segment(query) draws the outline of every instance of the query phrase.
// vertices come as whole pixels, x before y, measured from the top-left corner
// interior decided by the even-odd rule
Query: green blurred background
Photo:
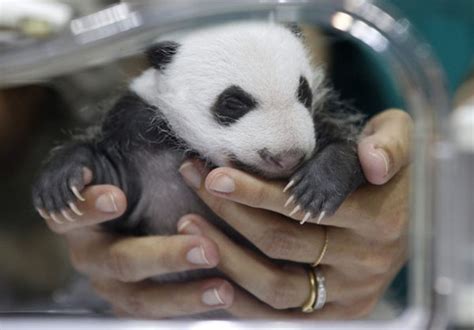
[[[452,95],[474,69],[474,0],[387,0],[382,3],[388,5],[389,9],[394,9],[395,13],[402,17],[409,19],[418,35],[430,44],[433,52],[445,72],[447,88]],[[346,38],[342,38],[333,32],[327,31],[330,42],[330,78],[343,99],[349,101],[356,107],[370,116],[389,108],[396,108],[407,109],[393,81],[393,76],[388,70],[387,63],[379,55],[374,53],[366,47]]]
[[[452,93],[458,87],[466,77],[474,64],[474,0],[393,0],[388,2],[400,9],[401,13],[409,19],[415,27],[432,46],[436,55],[445,69],[449,88]]]

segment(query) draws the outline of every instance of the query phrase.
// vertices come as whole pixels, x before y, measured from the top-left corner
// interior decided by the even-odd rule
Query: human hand
[[[156,236],[140,237],[124,237],[105,232],[100,227],[100,223],[120,217],[127,208],[126,198],[122,190],[110,185],[97,185],[88,187],[82,193],[86,201],[77,204],[77,212],[83,215],[71,214],[76,221],[71,221],[57,213],[54,219],[43,211],[39,212],[45,219],[50,229],[66,238],[69,247],[71,260],[74,267],[90,279],[96,291],[109,302],[117,314],[148,318],[162,318],[201,313],[216,309],[226,308],[233,302],[233,287],[224,279],[212,278],[177,284],[173,283],[161,285],[145,279],[162,274],[202,268],[213,268],[219,261],[219,254],[216,244],[206,237],[193,235]],[[90,177],[90,172],[84,175]]]
[[[151,276],[169,272],[197,268],[184,260],[186,242],[191,245],[195,239],[199,239],[209,262],[209,267],[218,263],[222,257],[213,258],[213,253],[217,252],[216,246],[202,235],[200,224],[216,235],[222,235],[199,218],[184,218],[178,225],[182,232],[187,232],[193,236],[185,236],[180,249],[171,254],[175,256],[162,259],[165,254],[159,247],[170,243],[176,239],[172,236],[165,244],[162,237],[128,238],[118,237],[102,232],[97,225],[102,222],[120,216],[126,208],[125,195],[118,189],[111,186],[94,186],[83,191],[87,201],[79,207],[83,215],[80,223],[71,223],[64,219],[58,224],[48,217],[46,221],[52,230],[66,236],[71,250],[71,257],[76,268],[92,278],[96,288],[115,308],[118,313],[137,317],[160,318],[198,313],[217,308],[229,308],[232,304],[230,311],[237,316],[246,317],[286,317],[291,316],[333,318],[346,317],[353,317],[358,311],[353,308],[348,311],[343,305],[330,308],[331,302],[324,309],[325,313],[302,314],[297,312],[277,312],[271,307],[272,285],[285,284],[280,290],[275,291],[275,307],[279,307],[279,299],[285,306],[292,302],[284,302],[285,297],[284,292],[297,276],[301,277],[304,272],[299,269],[284,269],[273,273],[272,281],[267,284],[269,305],[263,304],[239,289],[234,296],[232,287],[227,281],[220,279],[210,279],[191,283],[161,286],[151,282],[141,280]],[[313,262],[308,256],[312,249],[317,250],[312,242],[308,242],[309,238],[317,239],[316,235],[320,236],[319,245],[322,237],[320,229],[307,230],[305,225],[306,230],[286,233],[287,239],[276,245],[270,244],[272,238],[266,239],[271,256],[292,260],[296,252],[300,251],[299,262]],[[253,186],[252,182],[244,179],[258,180],[232,169],[218,169],[243,175],[244,183],[239,191],[244,192],[248,187],[254,195],[262,192],[260,200],[253,201],[257,207],[271,201],[271,193],[266,196],[262,193],[269,188],[262,185]],[[388,115],[384,114],[374,130],[383,136],[398,125],[387,125]],[[114,206],[107,208],[110,213],[98,211],[100,196],[113,197]],[[228,249],[225,236],[215,240],[222,246],[229,261],[234,257],[232,249]],[[396,195],[406,178],[406,174],[400,173],[393,194]],[[294,296],[301,292],[308,292],[307,282],[300,281]],[[266,225],[262,232],[268,230],[276,235],[268,235],[278,242],[278,230]],[[393,166],[389,166],[389,170],[401,166],[400,155],[395,153]],[[288,283],[280,277],[287,271],[292,271],[293,275]],[[260,274],[261,267],[250,273],[250,278],[242,280],[256,280],[254,274]],[[363,268],[364,262],[369,264],[370,259],[368,255],[358,266]],[[396,112],[393,116],[402,124],[406,119],[401,118]],[[304,233],[306,238],[298,242],[299,232]],[[381,179],[387,180],[397,171],[393,171]],[[361,162],[364,155],[364,148],[360,146]],[[375,166],[375,173],[383,173],[381,169]],[[324,261],[325,267],[330,268],[332,263]],[[400,226],[404,221],[403,217],[396,222]],[[255,223],[262,225],[259,221],[259,217],[255,217]],[[264,266],[276,267],[265,261]],[[403,238],[401,234],[398,241],[403,244]],[[228,194],[229,198],[233,195],[237,199],[240,195]],[[332,255],[338,254],[332,246]],[[325,258],[329,260],[331,255],[329,251]],[[281,229],[282,239],[285,234],[282,226]],[[235,251],[237,256],[242,257],[242,253]],[[385,162],[379,162],[385,169]],[[330,245],[338,246],[331,240]],[[294,215],[297,220],[302,215]],[[193,226],[196,220],[199,227]],[[351,199],[358,200],[354,195]],[[267,271],[261,275],[268,275]],[[333,282],[338,282],[336,277]]]
[[[359,156],[366,178],[373,184],[361,187],[346,200],[333,217],[324,219],[321,225],[308,223],[302,226],[298,222],[289,220],[301,220],[304,214],[300,213],[288,218],[289,209],[283,207],[288,196],[282,192],[284,184],[264,180],[231,168],[217,168],[208,173],[198,162],[186,162],[181,168],[181,173],[205,203],[220,217],[254,244],[265,256],[253,252],[233,242],[200,216],[188,215],[182,218],[178,224],[178,231],[183,234],[194,234],[209,238],[218,245],[220,256],[219,269],[242,288],[235,288],[234,300],[228,311],[240,318],[281,318],[294,317],[316,319],[340,319],[364,317],[370,313],[393,278],[406,260],[408,209],[408,171],[410,138],[412,122],[409,116],[402,111],[390,110],[377,115],[369,122],[359,145]],[[329,239],[329,246],[320,266],[326,279],[327,303],[322,310],[310,314],[300,313],[300,308],[308,297],[310,288],[307,274],[302,266],[280,266],[271,260],[277,259],[309,264],[315,262],[325,242],[325,230]]]

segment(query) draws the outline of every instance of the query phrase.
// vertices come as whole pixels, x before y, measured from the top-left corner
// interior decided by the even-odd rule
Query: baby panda
[[[158,42],[146,52],[151,67],[131,82],[129,89],[107,113],[101,125],[53,151],[33,187],[33,205],[57,222],[79,220],[78,203],[83,200],[81,192],[85,187],[83,168],[92,171],[92,184],[110,184],[120,187],[128,198],[128,208],[123,216],[107,224],[108,230],[141,235],[156,234],[165,235],[176,234],[176,222],[184,215],[190,213],[200,214],[234,237],[239,236],[218,219],[184,182],[177,169],[187,157],[196,157],[204,160],[209,167],[231,166],[268,179],[285,179],[288,183],[285,189],[289,194],[289,214],[305,211],[303,221],[332,215],[348,195],[365,181],[357,155],[356,143],[363,118],[340,102],[325,82],[323,69],[312,67],[309,53],[300,34],[282,25],[262,22],[246,22],[229,24],[197,30],[176,40]]]

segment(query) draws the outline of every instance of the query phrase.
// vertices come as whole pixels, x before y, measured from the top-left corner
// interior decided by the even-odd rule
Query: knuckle
[[[209,206],[214,212],[214,213],[222,218],[226,218],[226,214],[228,203],[226,200],[219,198],[212,198],[212,199],[209,204]]]
[[[378,298],[370,297],[366,299],[361,301],[360,302],[353,305],[349,312],[352,318],[357,319],[365,318],[371,315],[371,314],[374,310],[378,302]]]
[[[269,257],[275,259],[285,259],[292,256],[295,245],[295,238],[293,238],[297,236],[292,236],[286,228],[277,227],[266,232],[261,234],[260,238],[257,241],[257,245],[263,253],[264,253]]]
[[[405,111],[400,110],[396,110],[400,119],[403,123],[407,125],[411,125],[413,122],[412,116],[408,113]]]
[[[264,287],[262,300],[266,302],[271,307],[278,310],[296,307],[294,303],[295,299],[295,287],[291,283],[286,275],[279,272],[275,272],[268,280]]]
[[[407,228],[407,224],[406,217],[404,210],[399,209],[394,211],[396,213],[390,217],[389,221],[384,221],[384,224],[380,228],[380,232],[381,236],[385,238],[385,240],[391,242],[399,240],[403,235]]]
[[[264,203],[267,198],[267,189],[263,186],[264,185],[258,184],[254,186],[250,199],[251,205],[254,207],[258,207],[264,204]]]
[[[181,264],[179,256],[184,255],[187,251],[187,247],[185,244],[183,247],[175,246],[176,242],[172,241],[171,237],[160,237],[161,243],[158,247],[150,247],[150,250],[154,248],[155,254],[160,257],[155,259],[156,263],[154,269],[160,269],[172,272],[177,270],[177,269]],[[161,248],[167,246],[174,246],[177,248],[169,249],[165,249]]]
[[[367,281],[366,288],[366,294],[372,297],[379,297],[383,291],[384,287],[387,282],[387,274],[374,274],[376,275],[369,276]]]
[[[372,252],[370,249],[363,249],[365,250],[358,251],[356,252],[355,250],[355,256],[354,254],[355,259],[355,263],[361,266],[366,267],[372,264],[373,253]]]
[[[128,252],[121,244],[115,244],[110,248],[108,260],[108,265],[109,269],[115,278],[123,282],[134,282],[140,280],[137,275],[134,269],[130,254]]]
[[[379,116],[384,116],[385,118],[389,118],[394,120],[398,120],[403,123],[409,123],[413,121],[411,115],[407,112],[403,110],[395,108],[392,108],[381,113]]]
[[[100,297],[109,303],[112,307],[120,309],[133,316],[142,317],[148,317],[148,312],[146,301],[144,298],[144,294],[143,289],[135,286],[130,286],[129,284],[115,283],[108,280],[99,279],[95,278],[91,278],[91,283],[94,290]]]
[[[357,259],[359,266],[364,269],[366,273],[374,275],[382,275],[391,270],[393,264],[393,260],[385,252],[380,249],[368,249],[363,252],[358,254]]]
[[[124,309],[129,313],[135,316],[145,316],[146,311],[147,307],[145,303],[140,290],[132,290],[123,296],[124,302],[123,300],[124,308]]]
[[[381,255],[372,258],[370,268],[371,266],[372,272],[373,274],[380,275],[386,274],[387,272],[391,270],[392,266],[392,259]]]

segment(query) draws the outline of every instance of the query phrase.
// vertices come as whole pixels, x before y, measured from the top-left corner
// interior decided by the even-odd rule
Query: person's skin
[[[187,215],[178,222],[178,235],[163,237],[121,237],[100,231],[99,223],[118,217],[126,208],[126,198],[119,188],[107,185],[87,187],[83,194],[87,201],[77,205],[84,214],[78,221],[59,224],[49,219],[45,219],[52,230],[65,236],[69,245],[73,264],[77,270],[89,276],[97,292],[111,304],[118,314],[136,317],[155,318],[173,317],[198,313],[216,309],[226,309],[233,315],[243,318],[277,318],[296,317],[316,319],[349,319],[367,316],[373,309],[387,287],[406,260],[408,209],[408,171],[412,122],[407,114],[398,110],[388,110],[371,119],[359,144],[358,152],[365,175],[370,183],[360,188],[345,201],[334,216],[324,219],[319,226],[313,223],[299,224],[303,213],[287,218],[290,209],[283,206],[289,196],[282,192],[285,182],[270,182],[231,168],[216,168],[208,174],[199,163],[186,161],[180,170],[184,178],[210,208],[260,249],[265,256],[253,252],[234,243],[201,217],[196,215]],[[320,311],[307,314],[298,311],[309,295],[309,281],[303,266],[279,266],[271,259],[281,259],[311,264],[317,259],[324,242],[324,229],[329,233],[329,248],[320,266],[325,276],[328,295],[327,305]],[[216,266],[238,285],[234,285],[222,278],[211,278],[179,284],[158,284],[146,279],[154,275],[199,268],[211,268]],[[226,193],[215,192],[216,185]]]

